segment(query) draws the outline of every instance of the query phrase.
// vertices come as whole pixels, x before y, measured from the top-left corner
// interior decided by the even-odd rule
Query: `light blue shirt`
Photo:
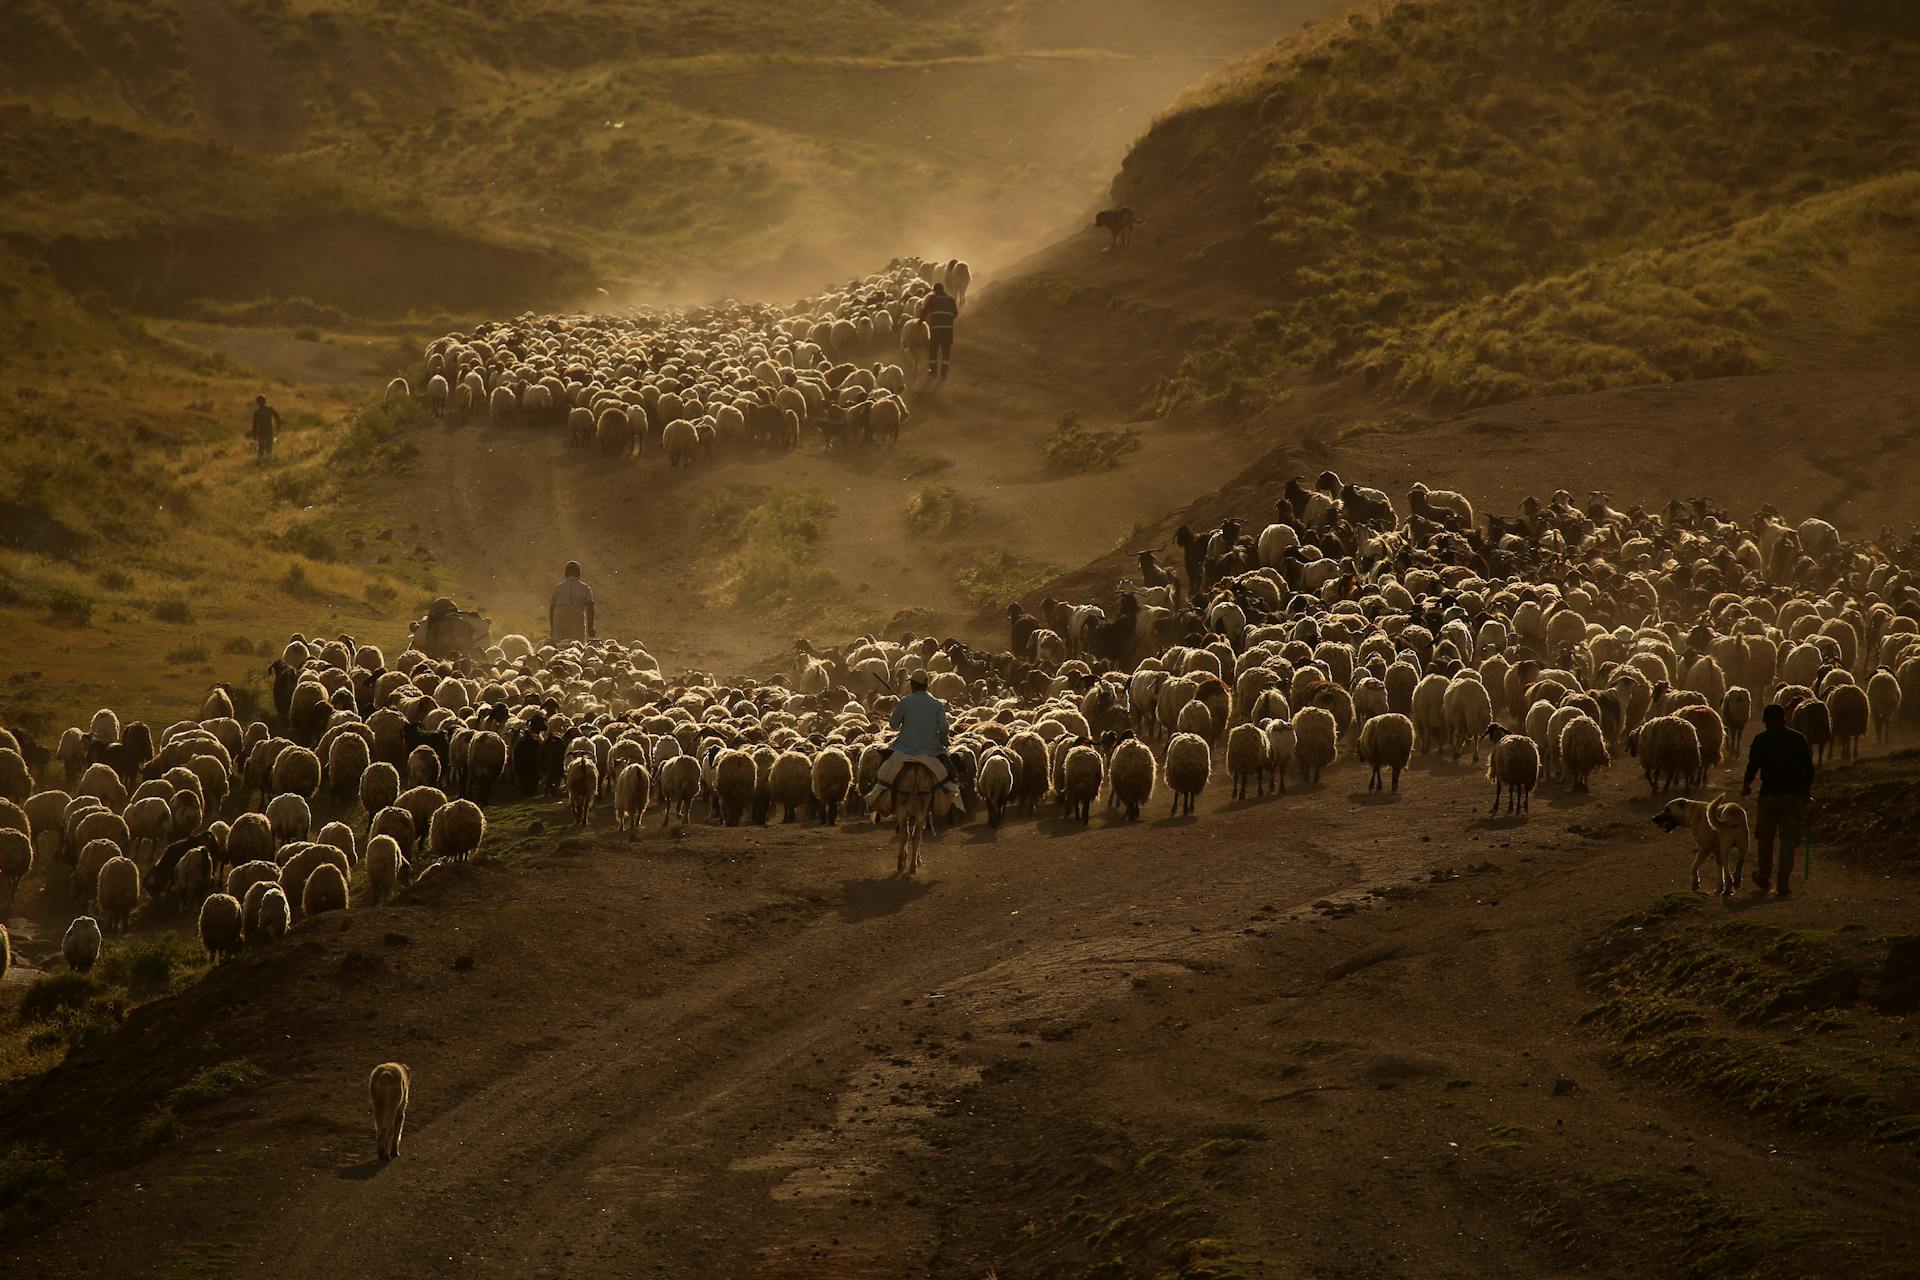
[[[945,704],[925,691],[912,691],[898,703],[890,719],[890,727],[899,731],[891,749],[898,754],[920,756],[937,756],[945,753],[948,734],[948,713]]]

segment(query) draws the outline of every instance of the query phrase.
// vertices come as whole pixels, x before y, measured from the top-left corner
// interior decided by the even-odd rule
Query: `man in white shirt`
[[[583,641],[595,636],[595,608],[592,591],[581,579],[581,568],[578,562],[570,561],[565,566],[565,578],[553,589],[549,609],[549,629],[552,640],[559,644],[577,640]]]

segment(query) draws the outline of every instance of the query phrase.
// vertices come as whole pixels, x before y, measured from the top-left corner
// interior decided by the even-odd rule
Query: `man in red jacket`
[[[953,342],[955,324],[959,308],[956,299],[946,291],[944,284],[936,283],[920,308],[919,318],[929,326],[929,360],[928,375],[944,381],[947,376]]]

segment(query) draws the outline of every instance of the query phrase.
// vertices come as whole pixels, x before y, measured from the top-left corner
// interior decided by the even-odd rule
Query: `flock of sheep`
[[[1636,756],[1652,794],[1701,786],[1741,743],[1757,702],[1780,701],[1817,750],[1852,757],[1862,740],[1920,712],[1920,600],[1904,567],[1813,519],[1791,527],[1766,511],[1741,524],[1703,502],[1623,512],[1559,495],[1510,519],[1474,517],[1465,498],[1414,488],[1403,514],[1385,495],[1327,475],[1313,489],[1292,481],[1257,534],[1234,523],[1176,539],[1187,557],[1176,572],[1149,554],[1109,604],[1043,600],[1036,615],[1011,605],[1009,648],[991,653],[954,640],[864,638],[832,650],[800,645],[792,675],[763,683],[666,676],[643,647],[610,640],[554,647],[511,634],[481,656],[438,662],[353,641],[292,639],[272,668],[276,724],[240,722],[225,688],[215,688],[199,716],[155,732],[104,709],[46,753],[10,735],[0,741],[0,883],[14,887],[38,864],[58,868],[83,915],[67,931],[65,955],[82,971],[146,898],[195,917],[215,960],[276,939],[303,918],[345,908],[357,872],[362,902],[380,903],[422,872],[478,850],[496,787],[563,799],[580,825],[606,800],[621,831],[704,818],[729,825],[857,815],[885,752],[893,693],[917,670],[953,711],[953,760],[966,801],[992,823],[1050,802],[1083,823],[1098,802],[1132,820],[1157,801],[1188,815],[1219,769],[1238,798],[1314,781],[1346,752],[1369,769],[1369,787],[1396,792],[1416,754],[1486,761],[1496,805],[1522,816],[1543,779],[1583,789],[1623,753]]]
[[[799,643],[792,674],[764,682],[667,677],[643,647],[610,640],[556,646],[509,634],[485,654],[442,662],[354,641],[292,638],[271,668],[275,723],[240,721],[226,686],[213,689],[199,715],[155,731],[103,709],[45,750],[24,733],[0,730],[0,884],[10,897],[37,866],[83,910],[62,939],[66,964],[84,973],[139,908],[191,918],[215,962],[272,943],[305,918],[382,901],[481,848],[497,787],[564,800],[579,825],[605,800],[620,831],[703,818],[728,825],[857,816],[886,749],[888,712],[910,673],[922,671],[953,713],[952,757],[967,803],[993,824],[1048,803],[1084,824],[1097,803],[1131,821],[1157,801],[1189,816],[1218,769],[1238,799],[1315,781],[1346,752],[1369,769],[1369,788],[1397,791],[1415,755],[1486,759],[1496,808],[1524,817],[1535,787],[1553,778],[1580,790],[1624,753],[1636,756],[1652,794],[1701,786],[1742,741],[1757,702],[1779,701],[1820,753],[1853,757],[1863,739],[1920,716],[1920,595],[1904,565],[1814,519],[1790,526],[1768,509],[1741,523],[1703,501],[1622,512],[1561,493],[1510,518],[1478,516],[1463,497],[1414,487],[1404,505],[1325,473],[1313,487],[1291,481],[1257,533],[1235,521],[1175,537],[1185,563],[1167,569],[1149,552],[1108,604],[1044,600],[1035,614],[1012,604],[1008,649],[987,652],[956,640],[863,638],[830,650]],[[383,1157],[397,1147],[406,1081],[385,1067],[373,1087]],[[0,975],[11,953],[0,928]]]
[[[911,377],[926,361],[929,332],[917,315],[921,301],[937,281],[963,300],[971,279],[967,263],[897,259],[887,269],[783,308],[731,301],[692,310],[643,308],[625,315],[522,316],[435,339],[426,349],[419,398],[433,415],[463,422],[480,413],[493,425],[565,430],[569,444],[619,458],[657,452],[674,468],[712,459],[715,448],[795,449],[805,430],[817,431],[828,449],[849,441],[894,443],[909,415],[904,397]],[[387,388],[387,396],[412,399],[416,389],[398,377]],[[899,352],[905,366],[874,358]]]

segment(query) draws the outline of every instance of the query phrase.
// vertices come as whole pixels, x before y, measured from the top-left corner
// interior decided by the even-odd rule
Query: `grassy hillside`
[[[1175,391],[1192,395],[1272,385],[1301,370],[1401,377],[1422,390],[1483,400],[1627,376],[1604,330],[1576,362],[1598,361],[1592,374],[1498,348],[1531,341],[1486,303],[1534,283],[1590,268],[1618,285],[1650,278],[1636,254],[1685,249],[1696,271],[1714,271],[1709,312],[1765,283],[1745,279],[1743,253],[1755,232],[1737,223],[1920,163],[1920,81],[1910,74],[1920,49],[1920,11],[1888,2],[1836,6],[1809,0],[1663,0],[1642,4],[1561,0],[1408,0],[1317,27],[1219,80],[1161,120],[1126,162],[1115,192],[1129,203],[1202,219],[1219,211],[1191,208],[1210,171],[1238,167],[1251,176],[1258,204],[1240,216],[1258,266],[1260,313],[1239,331],[1193,354]],[[1698,356],[1639,361],[1659,377],[1724,371],[1753,363],[1724,342],[1707,341]],[[1701,254],[1700,236],[1732,236],[1724,250]],[[1464,349],[1475,342],[1493,347],[1483,367]]]
[[[341,499],[358,474],[407,466],[407,441],[377,414],[350,416],[351,391],[262,386],[225,362],[152,337],[145,326],[99,297],[77,299],[57,289],[43,265],[0,253],[0,448],[9,462],[0,472],[0,629],[7,637],[8,678],[0,687],[0,722],[53,731],[97,704],[131,706],[168,716],[187,711],[214,680],[254,681],[290,630],[356,629],[394,642],[405,634],[407,611],[430,591],[432,571],[395,532],[355,527]],[[287,423],[273,460],[261,465],[243,435],[253,395],[265,389]]]
[[[1099,14],[1069,0],[1023,5],[822,0],[804,15],[765,0],[545,0],[481,6],[442,0],[400,6],[378,0],[27,0],[0,63],[0,236],[53,264],[62,283],[150,313],[180,314],[296,297],[364,317],[548,305],[593,293],[700,294],[777,274],[777,291],[807,288],[873,260],[873,244],[980,258],[1075,215],[1092,199],[1141,121],[1229,53],[1258,45],[1331,0],[1209,0],[1174,21],[1151,7]]]

